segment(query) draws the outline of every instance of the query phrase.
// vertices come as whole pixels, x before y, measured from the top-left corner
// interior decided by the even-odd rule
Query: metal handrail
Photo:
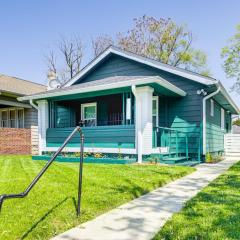
[[[78,197],[77,216],[81,215],[80,214],[81,203],[82,183],[83,161],[84,140],[84,136],[82,131],[80,127],[78,125],[67,138],[62,145],[47,163],[26,189],[24,192],[17,194],[6,194],[0,195],[0,210],[1,212],[2,205],[4,201],[4,200],[14,198],[22,198],[26,197],[31,190],[50,166],[59,154],[75,134],[77,132],[81,133],[80,134],[80,144],[81,142],[80,151],[80,156],[79,173],[78,192]]]

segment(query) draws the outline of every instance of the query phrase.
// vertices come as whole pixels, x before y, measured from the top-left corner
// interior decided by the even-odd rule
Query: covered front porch
[[[78,93],[49,97],[48,99],[38,100],[39,116],[41,124],[39,135],[40,145],[39,154],[56,151],[76,125],[81,125],[85,138],[85,152],[92,153],[100,153],[124,155],[134,155],[138,162],[142,162],[147,157],[153,154],[169,154],[169,158],[173,153],[169,153],[170,147],[166,145],[166,141],[160,141],[162,134],[155,129],[161,127],[167,129],[162,117],[158,114],[165,111],[168,102],[174,101],[185,96],[185,92],[173,85],[161,79],[152,77],[138,80],[133,78],[124,83],[124,87],[113,88],[99,91],[89,91],[82,93]],[[78,136],[75,136],[63,151],[67,152],[79,152],[80,141]],[[175,153],[176,156],[181,155],[180,151]],[[140,80],[144,80],[142,84]]]

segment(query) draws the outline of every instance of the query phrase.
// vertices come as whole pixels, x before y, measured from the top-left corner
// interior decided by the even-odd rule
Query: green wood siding
[[[122,125],[118,126],[106,126],[90,127],[86,127],[82,128],[85,138],[85,147],[90,147],[113,148],[135,148],[135,129],[134,125]],[[73,130],[73,128],[48,128],[47,131],[47,147],[59,147]],[[77,133],[66,147],[79,147],[80,138]]]
[[[223,152],[224,150],[224,134],[231,131],[231,114],[227,113],[227,111],[225,111],[225,123],[224,130],[221,129],[221,107],[215,100],[214,103],[214,116],[210,116],[210,98],[206,103],[206,151],[211,153],[218,152]]]
[[[199,146],[199,139],[201,138],[202,130],[201,128],[202,124],[202,96],[197,95],[197,90],[205,87],[201,84],[176,75],[159,70],[145,65],[116,55],[113,55],[104,62],[100,64],[90,73],[78,81],[87,82],[107,77],[119,75],[120,76],[158,76],[162,77],[173,84],[187,92],[187,96],[182,98],[178,97],[169,97],[163,96],[159,98],[159,125],[163,127],[171,127],[188,133],[189,137],[190,153],[197,153]]]

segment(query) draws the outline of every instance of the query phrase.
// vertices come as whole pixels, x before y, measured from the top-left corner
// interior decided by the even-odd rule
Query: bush
[[[223,159],[222,155],[218,154],[216,155],[212,155],[212,154],[208,152],[206,155],[205,160],[206,163],[216,163],[222,160],[223,160]]]

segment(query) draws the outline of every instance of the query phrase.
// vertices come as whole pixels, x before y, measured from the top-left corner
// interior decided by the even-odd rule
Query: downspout
[[[136,134],[137,140],[136,145],[137,147],[138,163],[142,163],[142,140],[141,123],[141,103],[138,95],[136,90],[136,86],[134,85],[132,85],[131,88],[133,94],[135,98],[135,103],[136,109],[135,109],[137,114],[135,114],[135,120]]]
[[[203,98],[203,155],[207,154],[206,153],[206,101],[210,98],[214,96],[219,93],[219,92],[221,88],[217,82],[218,89],[214,92],[208,95]]]

